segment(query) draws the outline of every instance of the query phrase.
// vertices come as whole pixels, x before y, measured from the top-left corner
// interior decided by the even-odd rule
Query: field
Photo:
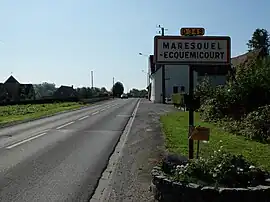
[[[68,110],[80,108],[81,107],[85,105],[77,103],[71,102],[65,102],[67,103],[63,103],[43,104],[21,105],[5,106],[0,106],[0,112],[1,116],[0,117],[0,125],[23,120],[39,118],[45,116]]]
[[[250,161],[259,166],[268,170],[270,170],[270,149],[269,145],[245,139],[243,136],[238,136],[228,133],[212,124],[203,122],[200,120],[198,112],[195,115],[195,125],[199,125],[209,127],[211,131],[210,137],[210,141],[207,143],[200,143],[200,156],[207,156],[211,155],[214,151],[219,149],[220,145],[222,145],[224,150],[234,154],[241,154],[247,158]],[[163,129],[165,136],[165,145],[168,151],[188,156],[188,137],[187,139],[188,131],[188,112],[174,112],[167,115],[162,116],[161,119]],[[194,156],[195,156],[197,147],[195,141],[194,148]]]

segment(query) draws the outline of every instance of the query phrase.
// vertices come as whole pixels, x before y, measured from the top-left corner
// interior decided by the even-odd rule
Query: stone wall
[[[215,189],[214,187],[203,187],[196,184],[191,183],[187,184],[183,184],[179,182],[174,182],[168,179],[163,173],[159,167],[155,167],[152,171],[152,175],[153,179],[152,181],[151,190],[155,196],[155,200],[162,202],[226,202],[230,201],[261,202],[270,202],[270,186],[264,186],[262,185],[254,187],[242,188],[219,188]]]

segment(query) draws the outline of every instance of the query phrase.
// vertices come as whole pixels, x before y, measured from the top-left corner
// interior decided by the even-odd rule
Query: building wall
[[[180,87],[183,86],[184,86],[186,94],[189,90],[189,69],[188,65],[166,65],[165,68],[165,77],[166,93],[166,97],[171,97],[171,96],[173,92],[173,88],[174,86],[178,87],[178,92],[180,92]],[[195,71],[194,76],[194,81],[198,80],[197,79],[197,74]],[[196,85],[196,82],[195,83]]]
[[[216,75],[218,76],[210,76],[210,80],[212,84],[213,85],[215,86],[220,85],[224,85],[226,82],[226,76]],[[198,81],[199,83],[202,79],[203,81],[204,76],[198,76]]]
[[[187,94],[189,90],[189,70],[187,65],[166,65],[165,68],[165,93],[167,98],[171,98],[171,96],[173,92],[173,87],[176,86],[178,87],[178,92],[180,92],[180,87],[184,85],[185,91]],[[153,74],[152,75],[152,80],[151,78],[152,85],[151,98],[150,96],[151,101],[157,103],[161,103],[162,101],[162,68],[160,68]],[[210,76],[213,85],[221,85],[225,84],[226,80],[226,76]],[[198,76],[196,72],[194,72],[194,89],[200,80],[204,78],[205,77]]]
[[[161,84],[162,79],[161,75],[162,71],[161,68],[159,69],[153,74],[152,73],[151,80],[152,84],[151,95],[150,100],[155,103],[159,103],[162,102],[162,95],[161,97],[162,91],[162,82]]]

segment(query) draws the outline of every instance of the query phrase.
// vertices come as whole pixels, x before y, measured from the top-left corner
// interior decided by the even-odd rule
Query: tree
[[[101,93],[107,93],[108,92],[106,88],[104,87],[103,87],[100,89]]]
[[[105,87],[101,88],[101,89],[96,87],[92,88],[86,87],[88,88],[84,87],[81,87],[83,88],[77,88],[76,90],[78,93],[80,98],[88,99],[89,98],[101,96],[108,96],[108,93]]]
[[[264,48],[263,49],[264,52],[267,56],[269,53],[270,41],[270,37],[268,31],[264,29],[259,29],[257,28],[254,32],[251,39],[249,40],[247,44],[250,51],[256,49]]]
[[[37,97],[48,96],[54,95],[53,94],[56,90],[55,84],[54,83],[50,83],[44,82],[41,84],[35,84],[34,87]]]
[[[120,97],[123,93],[124,91],[124,87],[122,83],[120,82],[116,82],[113,87],[112,91],[114,96]]]
[[[141,90],[140,90],[133,88],[134,89],[130,90],[129,94],[131,95],[129,96],[136,97],[143,97],[147,96],[148,93],[145,89]]]

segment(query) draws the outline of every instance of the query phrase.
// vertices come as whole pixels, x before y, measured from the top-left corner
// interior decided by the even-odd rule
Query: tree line
[[[121,82],[117,81],[113,86],[111,90],[108,90],[104,87],[99,88],[97,87],[92,88],[88,87],[75,88],[79,98],[89,98],[96,97],[109,96],[120,97],[124,92],[124,86]],[[34,87],[36,99],[38,99],[44,97],[52,96],[53,94],[57,89],[56,85],[53,83],[44,82],[40,84],[35,84],[33,85]],[[147,96],[147,92],[145,89],[141,90],[134,88],[127,93],[129,97],[143,97]]]
[[[75,90],[80,98],[86,98],[97,97],[112,94],[104,87],[100,88],[94,87],[95,88],[86,87],[83,87],[79,88],[75,88]],[[42,82],[44,83],[39,84],[35,84],[33,85],[35,92],[36,99],[40,99],[38,98],[53,96],[54,92],[58,89],[54,83]]]

